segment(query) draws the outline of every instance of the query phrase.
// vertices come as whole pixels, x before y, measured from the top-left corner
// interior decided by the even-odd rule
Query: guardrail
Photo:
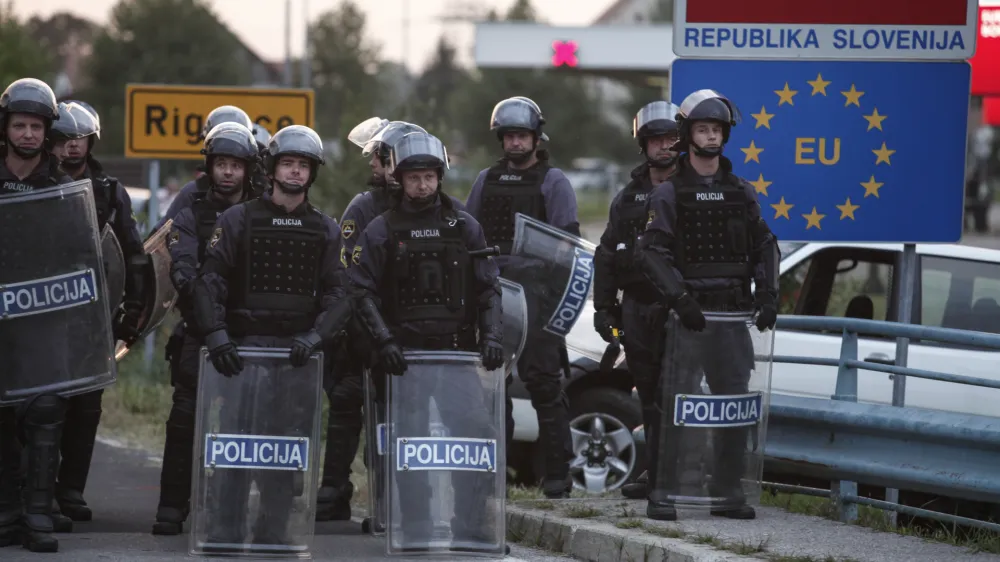
[[[830,400],[808,399],[772,394],[765,455],[770,463],[790,468],[793,464],[796,472],[831,479],[831,490],[776,484],[768,485],[780,491],[828,497],[836,504],[841,521],[856,521],[858,504],[1000,532],[999,524],[858,496],[857,482],[977,501],[1000,503],[1000,479],[996,479],[996,467],[1000,465],[1000,418],[877,404],[858,404],[858,370],[1000,389],[1000,381],[858,360],[858,334],[966,345],[1000,351],[1000,335],[952,329],[860,319],[804,316],[780,316],[776,328],[782,330],[839,331],[843,335],[839,358],[825,358],[775,355],[773,362],[838,367],[835,392]]]

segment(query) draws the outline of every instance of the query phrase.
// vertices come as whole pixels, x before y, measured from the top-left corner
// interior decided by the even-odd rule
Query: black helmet
[[[214,156],[230,156],[244,161],[250,164],[256,161],[259,153],[256,140],[249,129],[237,123],[227,122],[215,126],[207,135],[202,152],[206,157],[206,166],[211,167],[209,160]]]
[[[239,108],[231,105],[223,105],[211,111],[206,118],[201,134],[202,140],[216,126],[222,123],[229,122],[239,123],[252,132],[254,124],[246,112]]]
[[[49,131],[48,138],[52,141],[87,138],[88,137],[99,137],[100,129],[98,121],[91,112],[81,105],[74,102],[63,102],[58,104],[59,118],[52,125]],[[91,138],[88,144],[93,145],[93,139]]]
[[[547,140],[547,137],[543,138],[542,127],[546,121],[538,105],[527,97],[518,96],[503,100],[496,104],[491,115],[490,130],[496,132],[498,138],[502,138],[503,134],[512,130],[526,130],[534,132],[541,140]]]
[[[449,168],[447,152],[442,142],[436,137],[426,132],[417,132],[407,134],[398,140],[391,149],[389,169],[394,177],[399,181],[399,175],[402,171],[424,169],[438,169],[439,178],[444,177],[444,172]]]
[[[731,128],[741,122],[741,115],[737,107],[723,95],[713,90],[706,89],[693,92],[683,100],[677,115],[677,121],[680,127],[680,139],[677,146],[677,151],[689,151],[692,146],[698,156],[717,156],[721,154],[722,147],[715,149],[705,149],[691,143],[691,128],[694,123],[700,121],[712,121],[720,123],[723,129],[723,147],[728,141],[730,136]]]
[[[0,112],[7,114],[17,113],[32,114],[43,118],[48,126],[55,120],[59,119],[59,112],[55,95],[52,89],[45,83],[40,80],[32,78],[24,78],[12,82],[0,96]]]
[[[81,106],[85,109],[92,114],[98,126],[98,131],[99,132],[95,133],[98,139],[100,138],[100,118],[99,114],[93,106],[88,103],[84,101],[76,100],[66,100],[65,103],[70,104],[76,104]]]
[[[364,146],[362,154],[367,157],[373,153],[378,152],[383,165],[387,165],[390,157],[390,152],[396,142],[404,136],[411,133],[428,133],[425,129],[417,125],[403,121],[394,121],[389,123],[376,132]]]
[[[675,118],[680,110],[676,105],[665,101],[654,101],[641,108],[634,117],[633,124],[633,136],[637,141],[640,148],[640,153],[646,154],[647,159],[654,167],[668,167],[674,163],[676,156],[654,160],[650,159],[646,151],[646,142],[649,138],[673,134],[679,136],[679,128]]]
[[[270,175],[274,175],[276,165],[281,156],[290,155],[305,157],[312,161],[312,168],[309,181],[309,186],[315,180],[319,165],[325,165],[325,160],[323,144],[317,133],[310,128],[300,125],[290,125],[278,131],[270,140],[267,151],[267,170]]]
[[[262,125],[256,124],[253,130],[253,135],[256,141],[259,151],[262,152],[266,150],[271,138],[269,131]]]

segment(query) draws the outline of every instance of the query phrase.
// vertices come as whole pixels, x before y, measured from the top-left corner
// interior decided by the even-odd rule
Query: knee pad
[[[546,381],[545,383],[532,385],[529,390],[532,406],[537,410],[568,406],[568,399],[558,381]]]
[[[63,422],[67,407],[67,399],[54,394],[43,394],[34,397],[22,405],[22,424],[30,426],[40,426],[57,424]]]

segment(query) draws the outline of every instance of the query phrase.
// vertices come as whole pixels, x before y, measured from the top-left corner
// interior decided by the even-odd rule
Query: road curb
[[[620,529],[611,524],[556,516],[546,511],[525,509],[507,504],[507,539],[523,546],[535,547],[554,552],[566,554],[587,562],[709,562],[760,562],[760,558],[738,555],[718,550],[709,546],[690,543],[680,539],[661,538],[639,530]]]

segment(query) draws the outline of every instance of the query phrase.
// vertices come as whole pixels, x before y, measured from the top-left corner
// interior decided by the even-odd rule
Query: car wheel
[[[632,436],[632,429],[641,424],[641,409],[637,401],[627,393],[613,388],[590,388],[570,397],[570,424],[574,457],[569,464],[574,489],[594,494],[612,491],[619,488],[637,475],[638,450]],[[535,474],[544,474],[544,453],[536,445],[535,458]]]

